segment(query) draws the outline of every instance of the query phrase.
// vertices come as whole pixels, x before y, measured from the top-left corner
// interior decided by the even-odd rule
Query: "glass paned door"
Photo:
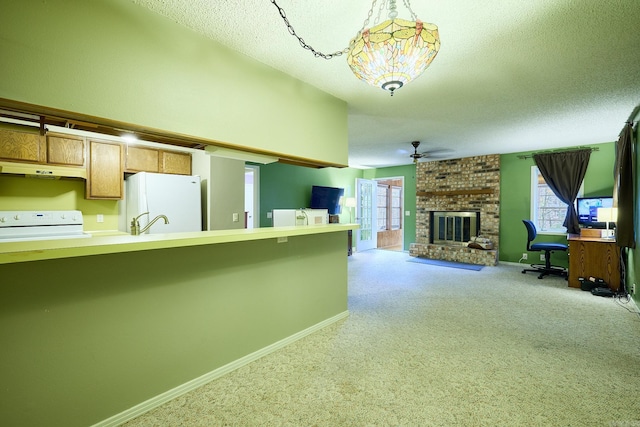
[[[356,179],[356,219],[360,225],[357,234],[356,247],[358,251],[363,251],[375,248],[377,247],[377,232],[374,225],[377,224],[377,214],[376,210],[377,194],[377,182],[374,180]]]

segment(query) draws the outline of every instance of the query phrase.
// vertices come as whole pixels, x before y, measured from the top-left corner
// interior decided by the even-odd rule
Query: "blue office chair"
[[[536,251],[545,253],[545,265],[537,264],[531,264],[532,269],[524,269],[521,273],[534,272],[539,274],[538,279],[542,279],[545,275],[555,275],[563,277],[567,280],[567,272],[566,268],[551,265],[551,252],[556,251],[567,251],[569,247],[565,244],[557,243],[530,243],[537,237],[537,231],[535,226],[531,220],[522,220],[528,232],[527,251]]]

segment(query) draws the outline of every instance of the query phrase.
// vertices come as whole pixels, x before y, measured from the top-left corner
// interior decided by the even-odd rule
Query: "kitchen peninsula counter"
[[[33,261],[140,251],[237,242],[243,242],[268,239],[282,239],[290,237],[336,232],[352,230],[358,228],[358,224],[327,224],[322,225],[279,227],[268,227],[249,229],[217,230],[213,231],[157,234],[146,234],[134,236],[122,232],[109,235],[98,233],[88,238],[31,241],[0,243],[0,264],[4,264]]]
[[[348,317],[348,280],[347,231],[358,227],[354,224],[320,225],[145,235],[98,235],[88,238],[6,243],[0,245],[0,342],[5,343],[0,370],[3,386],[0,392],[0,425],[114,426],[324,327]]]

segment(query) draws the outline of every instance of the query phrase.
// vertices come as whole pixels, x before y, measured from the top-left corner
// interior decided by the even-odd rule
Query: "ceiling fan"
[[[418,163],[418,159],[429,158],[441,157],[435,153],[439,152],[446,152],[452,150],[447,150],[443,149],[439,150],[434,150],[427,152],[418,153],[418,148],[420,145],[420,141],[414,141],[410,143],[414,148],[414,153],[409,155],[413,160],[414,163]]]

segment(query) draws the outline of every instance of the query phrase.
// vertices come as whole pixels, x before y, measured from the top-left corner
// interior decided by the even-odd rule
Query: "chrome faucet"
[[[150,214],[149,212],[145,212],[136,217],[132,219],[131,224],[131,235],[139,235],[147,231],[157,220],[162,218],[166,224],[170,224],[168,218],[164,215],[158,215],[145,226],[141,228],[138,220],[141,216]]]

